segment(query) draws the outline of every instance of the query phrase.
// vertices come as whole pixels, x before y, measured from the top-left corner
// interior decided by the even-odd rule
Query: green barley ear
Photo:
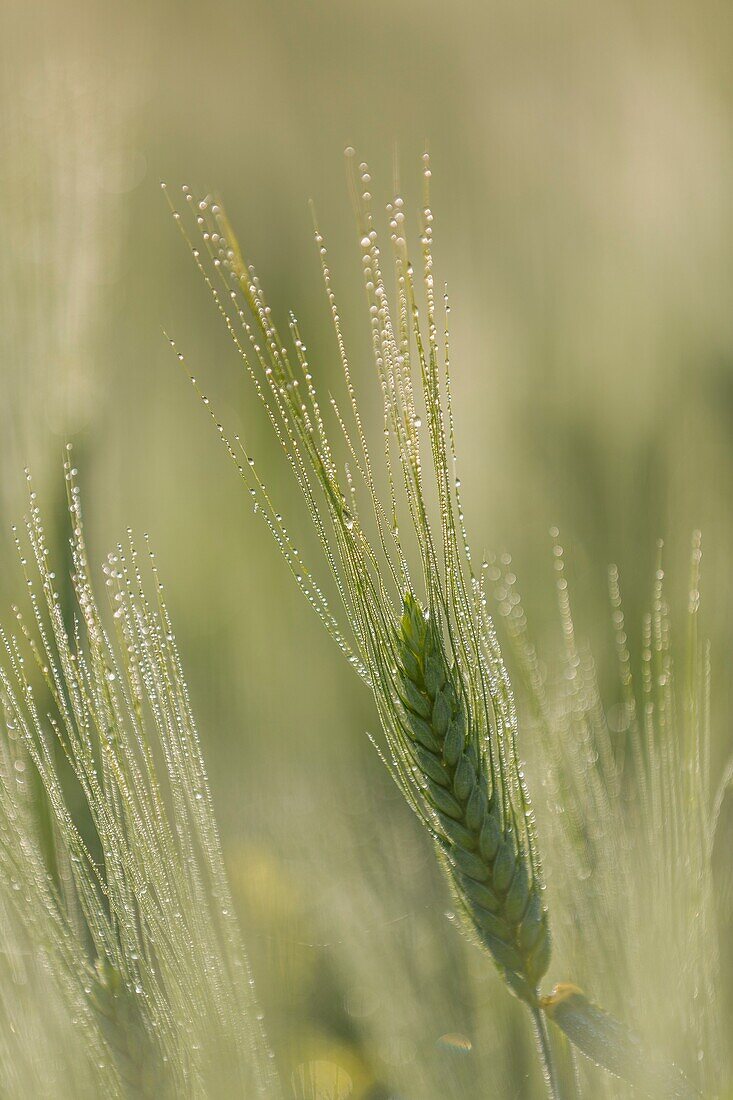
[[[517,746],[517,718],[511,686],[486,604],[482,571],[476,571],[464,523],[451,400],[447,295],[436,295],[433,268],[433,217],[429,199],[430,163],[424,158],[425,196],[420,229],[421,286],[409,257],[403,199],[397,195],[387,208],[395,292],[388,290],[379,238],[371,208],[371,178],[366,164],[357,166],[349,149],[377,388],[382,400],[381,471],[369,446],[344,340],[323,237],[315,234],[345,386],[345,409],[331,397],[329,414],[322,406],[299,325],[290,317],[290,346],[278,330],[254,269],[246,263],[221,207],[182,189],[193,227],[191,234],[180,212],[173,210],[301,489],[342,605],[337,613],[303,559],[239,436],[228,438],[221,423],[215,425],[301,589],[355,669],[373,692],[385,739],[383,759],[408,802],[434,840],[452,886],[459,915],[496,964],[511,991],[531,1007],[545,1059],[549,1049],[537,988],[549,965],[551,945],[534,821]]]
[[[439,629],[422,610],[415,596],[406,594],[398,639],[400,691],[410,756],[421,777],[427,812],[431,815],[439,848],[445,857],[446,869],[461,913],[481,944],[488,949],[510,987],[522,999],[533,1004],[536,990],[549,965],[551,950],[550,933],[539,884],[514,822],[505,813],[496,783],[491,779],[490,763],[476,751],[460,668],[446,659]]]
[[[398,297],[391,305],[381,273],[381,255],[371,213],[368,169],[361,165],[360,238],[385,428],[388,499],[380,498],[343,340],[322,235],[316,236],[350,406],[351,426],[333,398],[331,402],[338,432],[346,439],[343,469],[335,458],[337,441],[330,439],[297,322],[291,319],[294,363],[278,332],[254,270],[245,263],[222,209],[185,191],[205,247],[192,250],[279,437],[311,511],[318,536],[342,598],[347,621],[342,627],[310,571],[306,569],[237,436],[233,446],[218,428],[303,591],[373,693],[388,743],[390,768],[407,799],[433,837],[445,862],[461,916],[494,960],[514,993],[534,1007],[538,1002],[537,987],[550,962],[550,938],[531,810],[516,747],[516,713],[510,684],[486,606],[481,579],[474,574],[463,517],[456,467],[448,360],[447,301],[441,342],[432,271],[432,214],[428,203],[429,161],[425,158],[426,199],[421,237],[427,325],[423,331],[399,196],[389,208]],[[400,498],[419,550],[410,562],[396,522]],[[358,481],[372,517],[371,536],[360,512]],[[438,514],[434,518],[427,500],[437,492]]]

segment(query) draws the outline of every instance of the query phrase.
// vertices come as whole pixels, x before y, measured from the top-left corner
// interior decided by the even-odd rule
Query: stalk
[[[544,1078],[550,1100],[565,1100],[559,1084],[559,1079],[546,1020],[543,1011],[535,1005],[530,1005],[538,1050]]]

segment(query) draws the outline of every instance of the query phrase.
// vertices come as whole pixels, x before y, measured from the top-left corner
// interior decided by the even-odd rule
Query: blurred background
[[[270,432],[160,193],[159,181],[220,195],[275,309],[297,313],[323,390],[339,375],[307,205],[312,198],[328,242],[355,372],[367,379],[371,363],[356,233],[342,162],[346,144],[371,164],[377,207],[391,199],[396,166],[408,210],[420,203],[420,153],[432,151],[437,272],[451,292],[454,388],[466,512],[474,547],[511,554],[534,634],[546,648],[559,644],[549,526],[561,528],[578,630],[591,641],[610,707],[617,691],[606,583],[608,563],[620,565],[632,655],[651,593],[657,538],[664,538],[671,601],[685,609],[690,533],[703,529],[703,626],[713,645],[715,768],[720,769],[729,739],[733,518],[733,8],[722,0],[602,0],[349,3],[239,0],[13,4],[5,0],[0,41],[0,371],[2,607],[7,609],[22,584],[8,527],[25,509],[24,466],[31,465],[63,561],[62,446],[74,442],[93,554],[99,561],[129,523],[155,543],[202,733],[232,879],[271,1031],[286,1075],[314,1062],[326,1095],[363,1098],[441,1095],[480,1095],[475,1082],[492,1080],[497,1097],[535,1096],[537,1083],[524,1023],[485,961],[470,953],[444,916],[449,901],[429,851],[363,733],[377,725],[370,699],[297,593],[163,335],[171,334],[234,431],[243,428],[261,467],[275,454]],[[302,517],[293,486],[276,463],[270,484],[284,514]],[[542,776],[529,775],[540,801]]]

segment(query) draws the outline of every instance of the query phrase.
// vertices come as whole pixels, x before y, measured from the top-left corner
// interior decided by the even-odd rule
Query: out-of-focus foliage
[[[87,556],[76,472],[66,459],[71,538],[69,544],[73,600],[66,600],[49,549],[36,493],[31,490],[25,538],[18,540],[29,606],[17,605],[15,632],[0,631],[0,759],[0,904],[4,913],[3,1054],[0,1064],[5,1093],[12,1096],[208,1097],[218,1095],[279,1096],[279,1090],[233,908],[198,735],[172,627],[151,552],[153,584],[145,588],[139,555],[132,540],[109,554],[104,569],[113,626],[103,620]]]
[[[554,555],[560,624],[556,646],[537,655],[513,574],[495,562],[492,568],[499,611],[506,623],[526,701],[525,728],[533,740],[546,791],[542,823],[548,836],[547,866],[555,897],[564,899],[557,927],[557,956],[552,974],[560,980],[572,968],[574,979],[610,1007],[646,1038],[647,1050],[639,1049],[639,1073],[649,1081],[668,1071],[658,1058],[674,1059],[707,1096],[718,1095],[729,1072],[731,1051],[726,1029],[725,976],[721,968],[721,946],[725,938],[718,885],[730,885],[729,871],[716,878],[714,862],[721,813],[730,781],[729,765],[720,776],[711,770],[710,652],[699,633],[701,545],[698,531],[693,538],[686,618],[673,625],[660,552],[640,639],[629,639],[617,568],[611,567],[609,609],[618,666],[618,701],[609,705],[599,690],[597,657],[576,631],[562,548],[556,541]],[[618,1095],[618,1083],[594,1078],[586,1086],[595,1095]],[[640,660],[629,655],[633,643],[640,644]],[[660,1095],[678,1095],[669,1082]]]
[[[164,211],[158,179],[219,189],[277,305],[307,319],[311,356],[326,387],[338,368],[312,249],[306,199],[312,197],[328,237],[344,320],[361,369],[370,351],[340,153],[351,142],[368,155],[378,178],[389,181],[394,146],[403,167],[407,207],[414,207],[410,169],[427,139],[433,156],[437,259],[453,302],[453,374],[464,496],[474,545],[511,551],[541,653],[557,653],[547,527],[558,522],[569,550],[576,619],[593,644],[598,682],[612,713],[623,703],[607,624],[606,563],[619,562],[632,659],[636,661],[657,536],[666,536],[670,605],[685,607],[688,531],[703,528],[705,551],[703,632],[712,642],[711,771],[719,774],[727,755],[732,590],[733,314],[730,310],[733,171],[733,13],[721,0],[454,4],[399,2],[353,5],[234,2],[107,5],[42,1],[5,6],[0,51],[1,314],[3,561],[13,552],[6,527],[22,506],[26,461],[51,493],[63,443],[73,437],[86,476],[92,557],[129,522],[154,534],[206,748],[223,841],[268,1018],[293,1071],[312,1062],[342,1065],[357,1096],[381,1097],[409,1082],[409,1017],[438,1082],[451,1066],[469,1092],[477,1065],[493,1066],[497,1096],[514,1096],[530,1059],[511,1007],[495,1010],[493,977],[479,969],[458,982],[469,955],[442,918],[446,900],[422,850],[397,886],[386,874],[364,880],[366,856],[413,829],[362,737],[376,718],[283,574],[172,359],[161,329],[170,330],[205,369],[211,394],[235,408],[263,465],[275,453],[236,376],[225,339]],[[714,853],[715,868],[725,865],[732,819],[725,803]],[[716,879],[717,920],[729,928],[733,897],[721,874]],[[426,976],[409,948],[425,936],[438,954]],[[726,1021],[733,1008],[726,938],[721,963]],[[294,500],[284,471],[272,474],[284,511]],[[49,541],[61,543],[64,502],[47,522]],[[3,610],[15,596],[11,570],[0,572]]]

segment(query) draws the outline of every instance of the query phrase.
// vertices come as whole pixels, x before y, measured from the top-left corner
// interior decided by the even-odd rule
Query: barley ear
[[[442,638],[435,622],[423,611],[414,595],[406,594],[397,647],[399,683],[405,730],[427,809],[435,818],[435,834],[461,915],[483,947],[487,949],[511,989],[528,1004],[537,1004],[537,988],[550,963],[551,942],[547,916],[529,857],[486,760],[478,753],[459,669],[446,659]]]

